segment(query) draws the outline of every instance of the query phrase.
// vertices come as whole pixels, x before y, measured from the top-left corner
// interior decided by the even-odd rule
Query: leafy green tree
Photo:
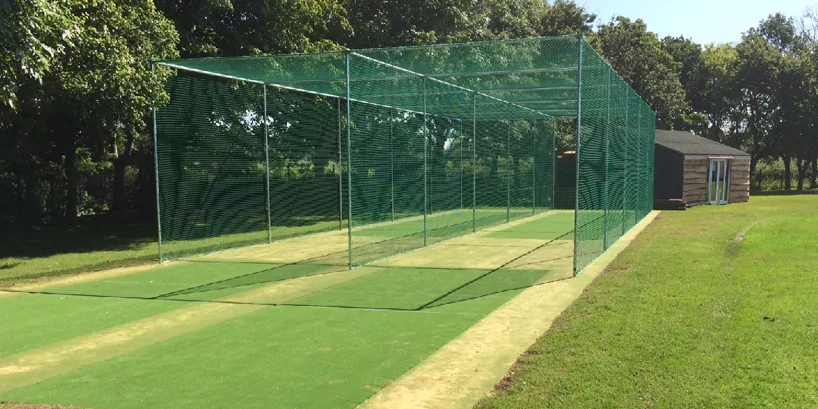
[[[264,53],[276,53],[319,50],[337,48],[341,41],[349,37],[351,31],[343,5],[337,0],[307,0],[303,1],[265,0],[155,0],[156,6],[174,25],[180,36],[179,50],[182,57],[213,56],[231,56]]]
[[[751,154],[751,173],[755,172],[758,161],[773,154],[777,144],[773,135],[773,123],[772,112],[776,109],[775,92],[776,85],[775,81],[778,71],[780,55],[776,49],[770,44],[754,29],[750,29],[747,33],[743,35],[742,40],[735,48],[739,58],[738,69],[736,73],[737,86],[741,99],[740,111],[743,113],[742,128],[747,136],[746,146]]]
[[[435,1],[410,0],[406,1],[391,0],[375,2],[368,2],[353,0],[347,0],[343,3],[348,11],[349,21],[355,33],[346,44],[352,48],[392,46],[460,42],[505,38],[528,37],[538,35],[539,21],[543,3],[539,0],[473,0],[457,2],[439,0]]]
[[[704,69],[703,54],[702,46],[682,36],[680,37],[667,37],[662,40],[662,48],[671,55],[675,62],[680,63],[680,81],[685,92],[685,97],[688,102],[690,109],[677,119],[674,125],[674,129],[688,129],[700,132],[708,129],[705,111],[705,98],[703,91],[707,85],[706,80],[701,74]]]
[[[621,76],[651,107],[657,113],[657,127],[670,129],[681,120],[687,108],[684,91],[679,79],[680,66],[668,52],[664,50],[656,34],[648,31],[645,23],[641,20],[632,21],[628,18],[619,16],[611,22],[600,27],[597,34],[602,53]]]
[[[739,57],[735,48],[731,44],[707,45],[701,55],[701,65],[694,73],[694,98],[693,109],[706,117],[706,125],[698,130],[705,136],[737,148],[742,148],[744,143],[744,134],[741,126],[744,116],[740,106],[741,95],[738,91],[738,86],[736,74],[738,70]]]
[[[593,25],[596,21],[597,15],[589,12],[582,6],[577,4],[571,0],[556,0],[551,4],[546,3],[540,19],[540,23],[539,34],[544,36],[576,34],[583,34],[589,36],[593,34]]]
[[[13,0],[0,2],[0,70],[3,74],[0,78],[0,105],[14,108],[17,100],[17,92],[22,84],[28,79],[40,81],[50,68],[54,59],[61,55],[79,28],[68,9],[66,0]]]
[[[64,3],[67,12],[76,25],[70,41],[64,44],[65,51],[54,55],[40,81],[34,78],[22,84],[27,96],[24,109],[26,120],[3,121],[21,151],[37,147],[43,158],[63,166],[65,178],[65,216],[70,219],[77,216],[79,192],[78,186],[80,154],[90,160],[112,160],[117,169],[115,185],[121,190],[124,167],[130,159],[137,139],[147,136],[150,107],[164,100],[163,82],[168,72],[151,70],[150,60],[176,56],[177,35],[171,23],[156,11],[151,0],[135,0],[125,4],[116,0],[93,1],[75,0]],[[34,141],[32,147],[27,140]]]

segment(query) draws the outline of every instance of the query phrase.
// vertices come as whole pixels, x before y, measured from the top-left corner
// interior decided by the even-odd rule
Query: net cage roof
[[[292,54],[165,60],[156,63],[175,69],[337,98],[343,98],[395,108],[459,118],[478,114],[482,117],[578,117],[580,95],[584,109],[611,109],[593,101],[610,101],[612,93],[647,106],[642,100],[581,35],[506,40]]]

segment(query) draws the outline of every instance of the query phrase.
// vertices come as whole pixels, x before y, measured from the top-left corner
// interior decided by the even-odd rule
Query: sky
[[[685,36],[700,44],[714,43],[737,42],[741,40],[741,34],[751,27],[757,27],[758,23],[769,15],[778,12],[791,17],[801,16],[807,7],[818,7],[818,0],[677,0],[673,1],[663,0],[576,0],[577,4],[584,5],[590,11],[599,15],[597,22],[608,23],[614,15],[622,15],[634,19],[641,18],[646,22],[649,31],[656,32],[660,38],[667,36]]]

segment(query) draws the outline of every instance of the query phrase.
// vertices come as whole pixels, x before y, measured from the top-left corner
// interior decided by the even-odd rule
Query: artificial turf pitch
[[[0,348],[0,400],[41,404],[57,404],[96,408],[189,408],[205,406],[245,408],[354,408],[527,287],[570,276],[570,240],[573,214],[550,213],[432,246],[349,272],[334,258],[337,233],[254,248],[228,252],[127,275],[0,298],[0,316],[5,328]],[[301,251],[281,254],[289,246]],[[538,230],[546,232],[542,237],[535,237]]]

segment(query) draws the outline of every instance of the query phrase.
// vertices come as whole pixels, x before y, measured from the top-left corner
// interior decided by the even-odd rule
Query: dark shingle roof
[[[747,153],[717,142],[688,132],[680,131],[656,130],[656,144],[685,155],[719,155],[742,156],[751,156]]]

